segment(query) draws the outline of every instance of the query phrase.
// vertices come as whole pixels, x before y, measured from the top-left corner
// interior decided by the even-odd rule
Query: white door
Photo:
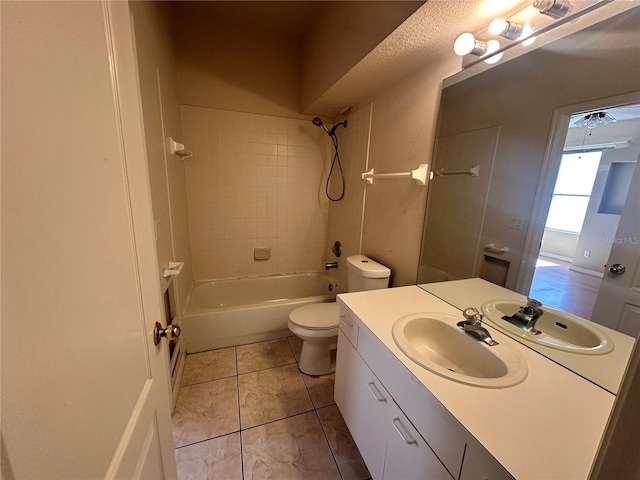
[[[593,321],[636,337],[640,334],[640,166],[637,162],[625,205],[623,209],[615,238],[602,240],[612,242],[612,248],[592,316]]]
[[[171,433],[169,379],[165,344],[153,346],[152,326],[163,314],[156,258],[148,180],[128,6],[127,2],[1,2],[2,152],[2,478],[54,479],[141,478],[176,478],[176,472]]]

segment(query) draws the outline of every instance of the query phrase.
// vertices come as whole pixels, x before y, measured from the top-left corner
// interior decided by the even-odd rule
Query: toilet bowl
[[[331,358],[331,350],[336,348],[338,330],[339,308],[336,302],[313,304],[298,308],[290,313],[288,325],[289,329],[303,341],[298,367],[303,373],[316,376],[332,373]]]
[[[331,356],[331,351],[336,349],[337,343],[339,316],[339,305],[335,302],[328,302],[309,305],[298,308],[292,311],[289,316],[288,328],[303,341],[302,349],[298,365],[301,372],[316,376],[332,373]],[[348,291],[360,291],[387,288],[390,274],[390,269],[362,255],[355,255],[347,258],[348,277],[347,282]]]

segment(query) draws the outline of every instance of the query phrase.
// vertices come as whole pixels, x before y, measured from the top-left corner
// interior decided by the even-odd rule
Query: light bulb
[[[504,33],[508,28],[509,23],[505,20],[500,18],[495,18],[490,24],[488,28],[488,32],[492,35],[500,35]]]
[[[527,46],[531,45],[535,42],[536,38],[535,36],[532,36],[533,32],[532,26],[528,25],[524,25],[522,34],[520,38],[526,39],[522,41],[522,45]]]
[[[500,43],[496,40],[490,40],[487,42],[488,46],[486,56],[490,56],[493,53],[500,49]],[[503,56],[503,52],[496,54],[485,60],[485,63],[490,64],[494,64],[498,62]]]
[[[523,31],[523,26],[520,24],[502,19],[498,18],[491,22],[488,28],[488,32],[493,35],[498,35],[511,40],[516,40],[522,35]]]
[[[467,32],[458,36],[458,37],[454,43],[454,52],[458,55],[463,56],[469,54],[480,56],[484,55],[487,51],[488,47],[487,43],[476,40],[473,34]]]
[[[454,51],[457,55],[462,56],[466,55],[472,51],[475,45],[475,39],[473,34],[467,32],[458,36],[454,43]]]

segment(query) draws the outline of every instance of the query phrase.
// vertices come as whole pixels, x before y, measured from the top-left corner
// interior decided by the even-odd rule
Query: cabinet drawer
[[[380,340],[363,325],[358,332],[358,351],[364,360],[377,376],[405,414],[411,421],[452,476],[457,478],[461,467],[466,442],[468,438],[472,438],[467,431],[455,418],[424,386]]]
[[[353,315],[347,308],[343,306],[340,310],[339,323],[339,328],[344,334],[346,338],[350,341],[353,346],[357,348],[358,328],[359,330],[358,322],[359,321],[355,320]]]
[[[453,480],[453,478],[396,404],[392,400],[389,405],[387,421],[387,444],[384,469],[383,480],[425,480]]]

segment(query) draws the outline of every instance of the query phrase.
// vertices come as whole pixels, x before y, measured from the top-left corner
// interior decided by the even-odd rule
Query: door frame
[[[536,263],[539,253],[556,179],[559,169],[569,124],[571,116],[579,112],[640,103],[640,91],[627,94],[604,98],[558,108],[554,110],[551,126],[536,192],[529,226],[526,237],[514,290],[524,295],[528,295],[533,279]]]

